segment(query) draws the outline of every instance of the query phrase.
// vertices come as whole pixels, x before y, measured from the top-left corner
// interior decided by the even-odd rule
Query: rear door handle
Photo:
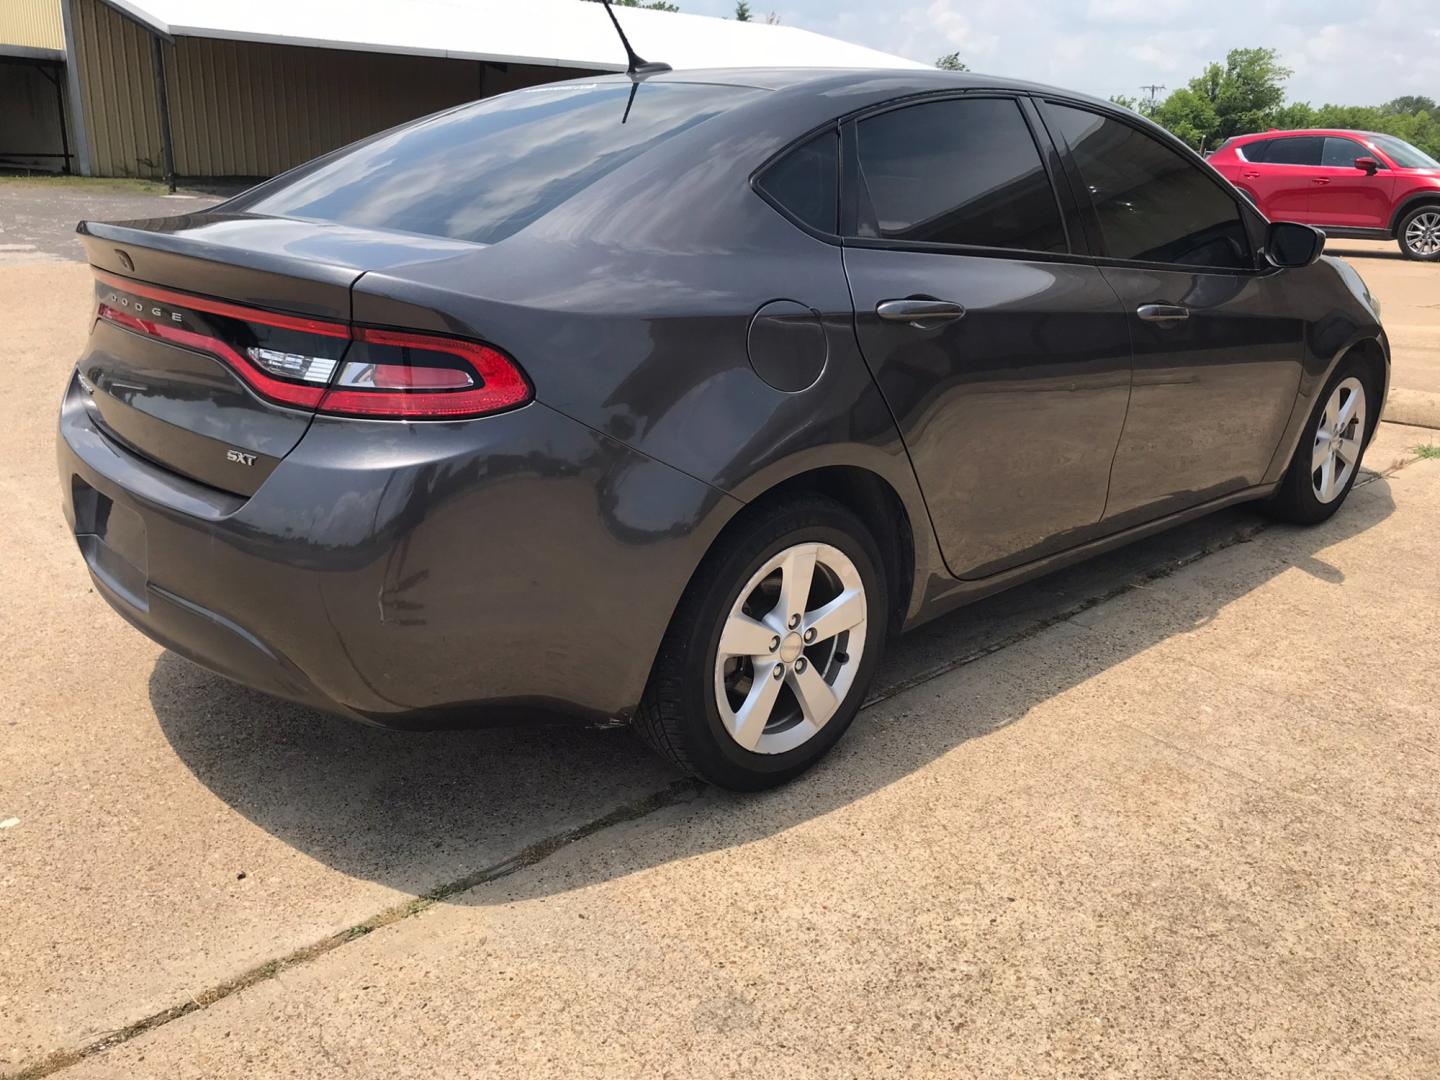
[[[1317,185],[1326,185],[1330,183],[1330,178],[1324,177],[1312,178],[1312,182]]]
[[[1246,170],[1241,172],[1242,178],[1251,179],[1259,178],[1261,174],[1258,170]]]
[[[1189,318],[1190,312],[1185,306],[1153,303],[1142,305],[1136,309],[1139,318],[1145,321],[1163,323],[1180,322]]]
[[[917,328],[925,329],[962,318],[965,314],[965,308],[958,303],[933,299],[909,298],[881,301],[875,308],[877,316],[885,321],[906,323]]]

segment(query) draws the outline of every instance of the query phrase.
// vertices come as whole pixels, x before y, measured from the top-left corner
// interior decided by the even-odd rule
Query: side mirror
[[[1281,268],[1303,268],[1316,262],[1322,254],[1326,238],[1322,231],[1303,224],[1287,222],[1276,222],[1268,225],[1265,247],[1266,258],[1273,266]]]
[[[1379,169],[1379,161],[1373,157],[1367,156],[1356,157],[1353,163],[1356,168],[1364,171],[1370,175],[1374,175]]]

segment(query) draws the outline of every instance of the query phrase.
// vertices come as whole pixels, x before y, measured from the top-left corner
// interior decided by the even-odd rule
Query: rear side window
[[[304,171],[280,186],[237,201],[233,208],[258,213],[401,231],[494,244],[526,227],[607,174],[668,139],[760,94],[755,89],[720,85],[650,82],[635,84],[627,81],[539,86],[491,98],[417,122],[371,140]]]
[[[1253,142],[1247,143],[1237,147],[1237,153],[1245,160],[1252,163],[1262,163],[1266,162],[1269,149],[1275,140],[1260,140]]]
[[[793,150],[767,170],[758,180],[758,185],[765,194],[804,224],[819,231],[834,234],[838,228],[838,134],[831,130],[814,137]]]
[[[1017,103],[1009,98],[943,100],[903,107],[860,121],[857,125],[859,167],[871,208],[868,225],[862,221],[861,234],[892,240],[1053,252],[1068,250],[1055,196],[1035,143]]]
[[[1093,204],[1108,254],[1113,258],[1194,266],[1237,269],[1254,267],[1247,234],[1236,200],[1198,166],[1157,139],[1129,125],[1085,110],[1048,103],[1044,117],[1054,136],[1068,145],[1076,168]]]
[[[1270,144],[1264,161],[1269,164],[1279,164],[1317,166],[1321,164],[1325,139],[1314,136],[1299,136],[1274,140]]]

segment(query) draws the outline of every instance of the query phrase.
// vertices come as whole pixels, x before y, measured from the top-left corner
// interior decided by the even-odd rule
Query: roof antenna
[[[630,44],[608,0],[601,1],[626,51],[628,60],[627,74],[633,79],[637,80],[647,76],[672,70],[671,65],[661,62],[647,62],[636,53]]]

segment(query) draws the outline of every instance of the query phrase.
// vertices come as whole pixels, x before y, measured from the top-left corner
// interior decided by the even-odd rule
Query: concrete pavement
[[[1436,772],[1440,657],[1428,597],[1440,592],[1433,542],[1440,525],[1440,462],[1423,462],[1358,490],[1342,515],[1319,530],[1272,529],[868,710],[834,757],[803,782],[759,799],[706,793],[570,844],[539,864],[461,895],[76,1064],[66,1077],[419,1076],[856,1076],[1431,1077],[1440,1073],[1440,786]]]

